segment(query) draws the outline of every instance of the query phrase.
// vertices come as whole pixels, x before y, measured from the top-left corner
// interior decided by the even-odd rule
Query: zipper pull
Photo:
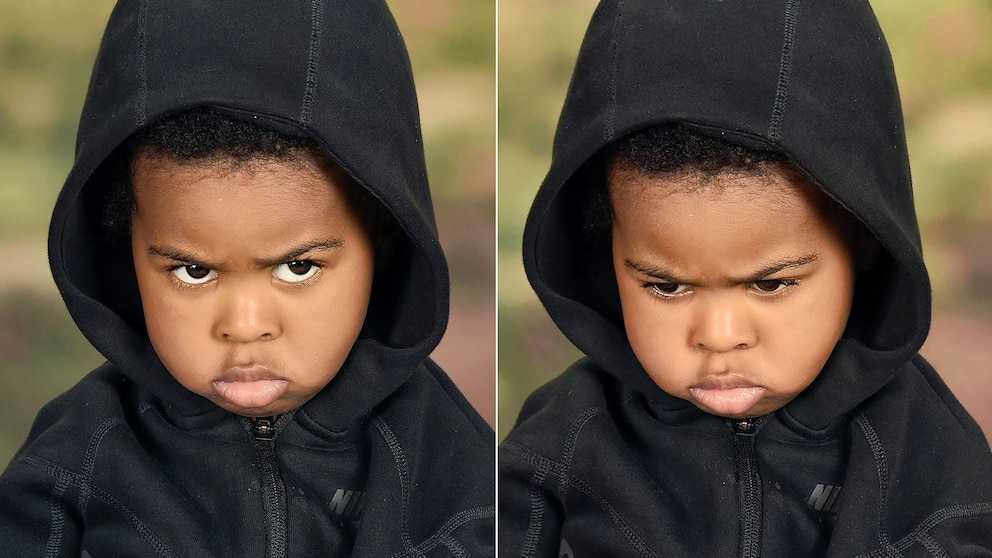
[[[273,441],[275,432],[274,427],[275,417],[248,417],[249,421],[254,438],[258,441]]]
[[[737,420],[734,423],[734,429],[736,433],[741,434],[750,434],[753,427],[753,421],[747,418],[743,419]]]
[[[736,435],[744,437],[754,437],[758,427],[763,420],[763,417],[759,417],[755,418],[751,417],[741,419],[731,420],[731,425],[735,434]]]

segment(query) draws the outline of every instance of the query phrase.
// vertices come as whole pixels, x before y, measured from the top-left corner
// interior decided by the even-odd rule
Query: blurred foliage
[[[983,0],[936,2],[924,0],[873,0],[873,6],[892,50],[905,113],[917,207],[923,229],[926,256],[935,291],[934,329],[925,351],[986,430],[992,429],[992,411],[979,398],[992,399],[992,379],[986,359],[980,369],[968,365],[989,343],[954,344],[948,337],[960,337],[958,329],[942,328],[943,320],[963,314],[972,319],[952,321],[987,341],[992,340],[992,211],[992,31],[992,4]],[[516,419],[524,399],[536,388],[559,374],[579,355],[550,321],[524,277],[520,253],[523,224],[532,199],[549,165],[553,133],[585,28],[597,3],[592,0],[547,1],[499,0],[499,189],[498,193],[499,281],[499,437],[504,437]],[[963,387],[977,375],[982,393]]]
[[[69,387],[103,360],[79,333],[57,293],[46,260],[46,234],[52,208],[72,163],[76,128],[97,48],[114,2],[110,0],[87,1],[41,0],[34,2],[4,1],[0,6],[0,224],[0,392],[0,467],[4,466],[25,437],[35,415],[43,404]],[[493,420],[495,271],[494,205],[495,175],[494,0],[388,0],[410,51],[419,98],[428,167],[441,236],[452,274],[452,325],[436,356],[488,420]]]
[[[2,414],[8,422],[0,430],[0,460],[4,465],[23,441],[32,420],[43,404],[74,383],[85,373],[99,365],[103,360],[73,325],[64,306],[52,304],[51,299],[43,294],[20,290],[0,291],[0,319],[5,325],[0,331],[0,352],[3,356],[4,370],[0,377],[0,393],[4,393]]]

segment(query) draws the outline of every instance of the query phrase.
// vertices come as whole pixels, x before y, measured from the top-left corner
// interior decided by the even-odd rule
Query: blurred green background
[[[40,406],[66,389],[103,360],[78,332],[57,292],[47,264],[46,235],[52,207],[71,165],[75,130],[99,41],[114,2],[110,0],[0,2],[0,336],[0,467],[4,467],[24,439]],[[494,423],[495,353],[495,184],[495,0],[391,0],[390,5],[408,45],[418,89],[429,171],[441,236],[452,274],[452,309],[448,332],[434,355],[488,421]]]
[[[874,7],[893,54],[905,113],[917,208],[923,230],[925,254],[934,289],[935,302],[931,335],[922,351],[992,439],[992,219],[992,4],[986,0],[925,1],[921,0],[873,0]],[[499,437],[504,437],[516,419],[525,397],[560,372],[579,355],[548,319],[524,277],[520,253],[523,224],[532,199],[549,166],[552,136],[582,37],[596,3],[591,0],[499,0],[499,187],[498,191],[499,355]]]

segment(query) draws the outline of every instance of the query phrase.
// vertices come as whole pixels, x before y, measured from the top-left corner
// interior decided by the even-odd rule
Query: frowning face
[[[308,154],[298,161],[252,163],[231,168],[203,163],[179,163],[166,158],[140,155],[135,159],[133,177],[136,208],[132,222],[132,249],[148,334],[157,354],[175,379],[188,389],[239,415],[256,416],[279,414],[301,406],[335,377],[357,338],[365,318],[372,284],[374,255],[371,240],[347,195],[348,177],[336,167]]]
[[[625,171],[611,172],[610,195],[613,212],[613,257],[626,331],[636,357],[656,384],[671,395],[688,400],[707,413],[734,418],[761,416],[784,406],[815,380],[845,328],[853,297],[854,269],[850,251],[841,231],[828,219],[820,192],[793,173],[775,170],[766,176],[739,174],[718,175],[701,185],[699,176],[666,178]]]

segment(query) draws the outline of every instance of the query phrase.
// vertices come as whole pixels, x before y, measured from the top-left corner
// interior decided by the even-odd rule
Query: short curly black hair
[[[259,162],[287,162],[302,161],[306,155],[325,157],[312,138],[289,135],[255,123],[233,118],[210,106],[198,106],[187,110],[167,116],[136,132],[108,160],[110,183],[105,193],[101,223],[105,230],[120,237],[128,237],[135,204],[133,188],[133,162],[138,153],[160,156],[172,161],[214,165],[225,165],[232,168]],[[347,189],[363,215],[371,204],[363,188],[354,186]]]
[[[760,150],[701,134],[680,123],[672,123],[645,128],[625,136],[610,146],[608,155],[610,167],[625,167],[648,175],[663,174],[678,175],[692,173],[710,177],[730,172],[745,173],[760,173],[767,162],[787,160],[783,154],[774,150]]]
[[[671,122],[645,128],[626,135],[604,148],[599,157],[602,180],[590,182],[587,196],[585,221],[587,232],[594,236],[603,234],[612,224],[612,207],[609,190],[616,175],[624,172],[673,178],[694,177],[700,180],[682,181],[670,187],[693,191],[726,183],[712,179],[720,176],[735,175],[766,176],[775,171],[797,172],[785,154],[778,151],[758,149],[703,134],[679,122]]]

